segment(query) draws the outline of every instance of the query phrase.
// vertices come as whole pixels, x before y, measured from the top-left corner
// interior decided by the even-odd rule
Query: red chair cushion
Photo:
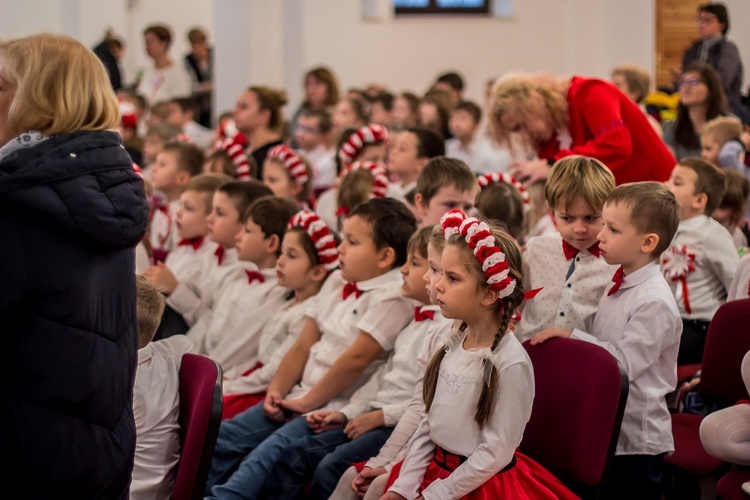
[[[682,365],[677,367],[677,373],[678,387],[680,382],[686,381],[690,381],[701,368],[701,364],[691,364],[687,365]]]
[[[702,446],[699,435],[699,429],[702,417],[691,414],[680,413],[672,415],[672,429],[675,445],[675,452],[665,458],[665,462],[672,466],[678,467],[699,478],[709,477],[720,469],[724,462],[708,454]]]
[[[736,466],[726,474],[718,481],[716,489],[719,498],[723,500],[746,500],[750,497],[742,491],[741,486],[745,482],[750,481],[750,468],[745,467]]]

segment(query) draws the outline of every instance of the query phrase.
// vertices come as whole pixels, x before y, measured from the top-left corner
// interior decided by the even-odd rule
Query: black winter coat
[[[137,333],[133,249],[147,229],[148,210],[142,180],[137,176],[117,134],[110,132],[82,132],[54,137],[28,149],[19,150],[0,161],[0,365],[0,496],[7,498],[127,498],[135,445],[135,430],[132,409],[132,391],[137,360]]]

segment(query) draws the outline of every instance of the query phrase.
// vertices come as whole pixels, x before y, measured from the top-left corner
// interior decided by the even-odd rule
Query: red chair
[[[181,455],[174,486],[173,496],[174,500],[201,499],[204,495],[204,491],[221,420],[222,408],[222,370],[219,364],[203,355],[185,354],[182,359],[179,375],[180,391],[180,412],[179,417],[181,448]]]
[[[718,309],[709,325],[702,363],[702,371],[699,392],[706,405],[717,404],[721,407],[731,406],[738,401],[749,397],[741,376],[741,360],[750,349],[750,298],[726,303]],[[675,452],[665,458],[666,471],[677,477],[687,477],[697,480],[707,478],[715,475],[728,464],[710,455],[704,450],[699,437],[699,429],[703,416],[684,413],[672,414],[673,433],[675,444]]]
[[[722,500],[747,500],[748,496],[742,491],[741,486],[745,482],[750,481],[750,467],[735,466],[718,481],[716,488],[718,498]]]
[[[598,498],[600,488],[606,480],[607,471],[614,455],[629,389],[628,379],[615,357],[599,346],[575,339],[553,338],[533,347],[528,341],[523,344],[533,363],[535,382],[535,397],[530,420],[526,427],[520,450],[552,471],[570,488],[582,498]]]

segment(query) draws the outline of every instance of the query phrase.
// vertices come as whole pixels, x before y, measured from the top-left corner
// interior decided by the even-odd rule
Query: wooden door
[[[656,74],[655,78],[657,87],[671,86],[673,81],[671,68],[681,69],[683,53],[698,38],[697,21],[697,7],[706,0],[656,0]]]

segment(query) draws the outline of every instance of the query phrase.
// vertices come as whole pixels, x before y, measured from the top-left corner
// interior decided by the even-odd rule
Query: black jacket
[[[114,132],[84,132],[50,138],[32,148],[19,150],[0,161],[0,404],[0,496],[23,498],[127,498],[135,445],[135,430],[132,412],[132,390],[137,360],[137,336],[133,248],[146,231],[148,212],[142,180],[134,173],[130,158]]]
[[[707,63],[714,68],[719,75],[730,105],[739,103],[743,76],[743,69],[738,50],[735,44],[724,37],[708,49]],[[683,57],[683,64],[682,71],[684,72],[688,66],[694,62],[699,61],[701,50],[702,40],[698,40],[690,47],[687,50]]]

